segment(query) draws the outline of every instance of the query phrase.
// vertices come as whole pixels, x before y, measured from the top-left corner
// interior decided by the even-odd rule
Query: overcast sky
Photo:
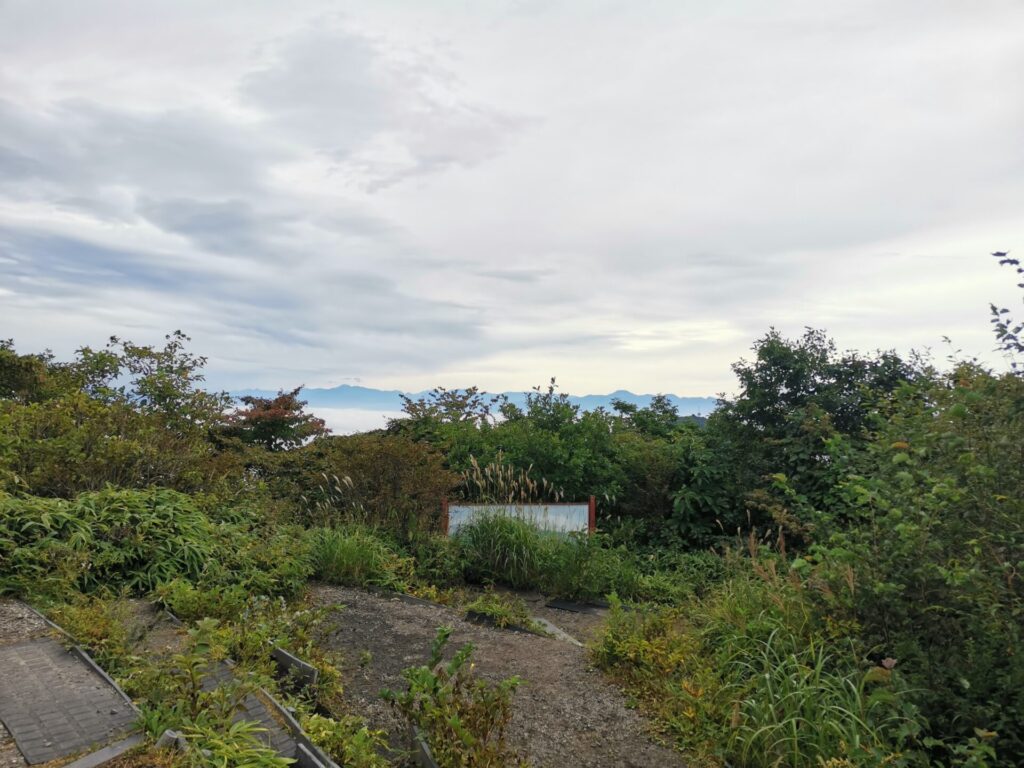
[[[62,356],[114,334],[147,343],[178,327],[193,335],[195,351],[209,356],[209,382],[228,388],[352,384],[409,389],[477,384],[493,390],[525,388],[554,376],[570,392],[662,391],[701,396],[734,389],[730,367],[770,325],[795,335],[806,325],[826,328],[843,348],[932,348],[945,357],[941,339],[998,364],[987,322],[989,301],[1020,307],[1012,275],[986,255],[996,248],[1024,251],[1024,2],[1016,1],[668,2],[185,2],[0,0],[0,338],[13,336],[22,352],[51,347]]]

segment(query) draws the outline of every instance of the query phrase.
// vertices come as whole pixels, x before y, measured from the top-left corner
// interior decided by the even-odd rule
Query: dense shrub
[[[642,592],[640,572],[634,560],[624,548],[610,548],[606,539],[599,534],[573,534],[551,540],[548,545],[538,582],[540,589],[548,595],[585,600],[602,599],[613,593],[629,598],[639,596]]]
[[[362,526],[348,526],[341,528],[313,529],[310,533],[314,577],[329,583],[352,586],[377,586],[401,589],[411,580],[412,564],[409,559],[401,557],[388,541]]]
[[[441,501],[455,485],[455,477],[444,468],[443,456],[430,446],[401,437],[373,434],[323,438],[301,448],[276,454],[264,454],[257,463],[257,471],[265,478],[274,496],[291,502],[303,524],[325,526],[353,523],[385,528],[403,536],[440,531]]]
[[[130,488],[161,486],[185,491],[210,490],[238,475],[239,467],[214,455],[212,447],[199,436],[171,431],[161,414],[140,413],[127,403],[105,403],[80,392],[44,402],[25,405],[9,401],[0,401],[0,479],[9,491],[20,491],[42,496],[72,497],[85,491],[98,491],[109,485]]]
[[[456,587],[465,583],[466,563],[465,556],[459,538],[445,535],[427,534],[414,537],[406,546],[414,561],[415,577],[418,582],[442,588]]]
[[[615,603],[607,626],[593,650],[596,662],[619,678],[699,764],[719,765],[722,760],[742,766],[861,766],[927,764],[913,748],[922,723],[897,672],[863,660],[854,645],[817,613],[798,584],[777,574],[773,560],[751,569],[747,567],[712,589],[706,597],[677,606],[628,612]]]
[[[208,584],[238,584],[258,594],[293,593],[308,577],[308,566],[301,542],[297,547],[293,531],[264,532],[243,512],[235,513],[235,522],[214,522],[187,496],[174,491],[157,489],[141,491],[107,489],[99,492],[82,494],[72,501],[0,494],[0,591],[17,592],[48,590],[58,592],[67,589],[126,588],[139,594],[177,578]]]
[[[1024,581],[1020,577],[1024,558],[1024,380],[1014,376],[995,377],[968,365],[949,376],[902,387],[880,408],[871,443],[862,451],[838,455],[845,467],[845,478],[838,488],[843,503],[823,513],[803,507],[801,498],[790,495],[790,506],[801,516],[817,515],[822,533],[819,544],[794,564],[810,583],[825,582],[833,611],[844,610],[861,628],[862,641],[878,654],[894,657],[917,691],[915,697],[929,721],[931,737],[947,741],[949,748],[969,743],[980,732],[987,733],[1001,761],[1010,765],[1024,761]]]

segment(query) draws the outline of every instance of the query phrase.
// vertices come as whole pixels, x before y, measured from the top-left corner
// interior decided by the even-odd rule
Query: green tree
[[[77,360],[66,367],[68,375],[77,379],[80,388],[92,396],[107,402],[119,401],[128,403],[141,412],[160,414],[169,427],[180,430],[212,427],[220,421],[231,400],[225,392],[208,392],[201,387],[205,379],[202,372],[208,359],[186,350],[191,337],[178,330],[165,336],[165,346],[139,345],[112,335],[105,349],[97,351],[85,346],[79,350]]]
[[[48,353],[20,355],[15,350],[13,339],[0,340],[0,400],[6,399],[22,403],[28,403],[41,399],[45,396],[46,386],[52,354]]]
[[[740,393],[734,400],[723,399],[708,421],[709,439],[728,474],[723,480],[733,501],[726,514],[731,526],[745,519],[754,526],[780,522],[798,533],[807,522],[787,518],[787,507],[772,495],[773,477],[780,474],[791,479],[790,491],[817,508],[827,507],[836,484],[838,465],[832,447],[845,440],[859,445],[866,439],[868,423],[878,404],[903,384],[919,377],[920,367],[888,351],[866,356],[856,352],[839,353],[834,343],[820,330],[808,329],[800,339],[789,340],[773,329],[754,344],[755,359],[739,361],[732,367],[740,383]]]

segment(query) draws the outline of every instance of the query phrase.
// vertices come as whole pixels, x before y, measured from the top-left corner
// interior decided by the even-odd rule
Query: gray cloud
[[[409,387],[479,383],[496,390],[528,386],[555,374],[570,388],[707,393],[729,388],[729,365],[771,324],[796,333],[805,325],[828,325],[843,346],[924,346],[947,334],[975,354],[989,351],[987,302],[1012,303],[1012,285],[984,259],[993,248],[1012,248],[1024,225],[1024,98],[1017,82],[1024,67],[1024,9],[1013,3],[865,3],[843,10],[800,1],[709,8],[706,4],[514,4],[506,7],[374,6],[308,1],[291,5],[183,3],[164,6],[62,3],[0,7],[0,304],[5,330],[27,349],[53,346],[62,354],[117,333],[155,342],[170,328],[189,328],[211,363],[211,382],[232,386],[316,385],[355,376],[371,385]]]
[[[242,200],[229,200],[208,202],[185,198],[158,201],[143,199],[137,207],[138,213],[163,230],[185,236],[197,246],[205,250],[242,256],[258,256],[263,254],[266,247],[271,245],[276,233],[285,223],[283,219],[270,214],[257,214],[249,203]]]
[[[369,190],[376,191],[406,179],[455,167],[471,167],[495,156],[524,120],[460,98],[457,80],[426,53],[406,50],[397,55],[381,43],[341,27],[318,24],[276,43],[272,63],[244,78],[240,89],[246,103],[261,109],[268,124],[278,131],[298,139],[338,164],[339,169],[359,180]]]

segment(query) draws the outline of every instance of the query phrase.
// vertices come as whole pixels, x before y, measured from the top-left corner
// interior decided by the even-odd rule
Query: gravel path
[[[588,767],[665,768],[684,765],[679,754],[654,742],[648,724],[639,713],[626,707],[624,696],[588,663],[585,650],[560,640],[478,626],[464,621],[457,613],[441,606],[415,604],[373,595],[361,590],[319,585],[312,589],[316,604],[346,606],[331,619],[332,628],[325,642],[330,648],[344,652],[346,663],[346,695],[356,711],[365,715],[374,727],[386,728],[397,745],[405,733],[403,722],[379,696],[381,688],[403,688],[402,669],[425,662],[438,625],[454,627],[448,657],[466,642],[473,642],[475,670],[492,681],[516,674],[526,682],[515,693],[509,739],[538,768]],[[575,630],[562,627],[583,640],[596,618],[577,618]],[[563,627],[565,615],[560,611],[545,608],[542,616]]]
[[[45,635],[50,629],[49,625],[33,611],[20,601],[0,597],[0,646],[16,643]]]

